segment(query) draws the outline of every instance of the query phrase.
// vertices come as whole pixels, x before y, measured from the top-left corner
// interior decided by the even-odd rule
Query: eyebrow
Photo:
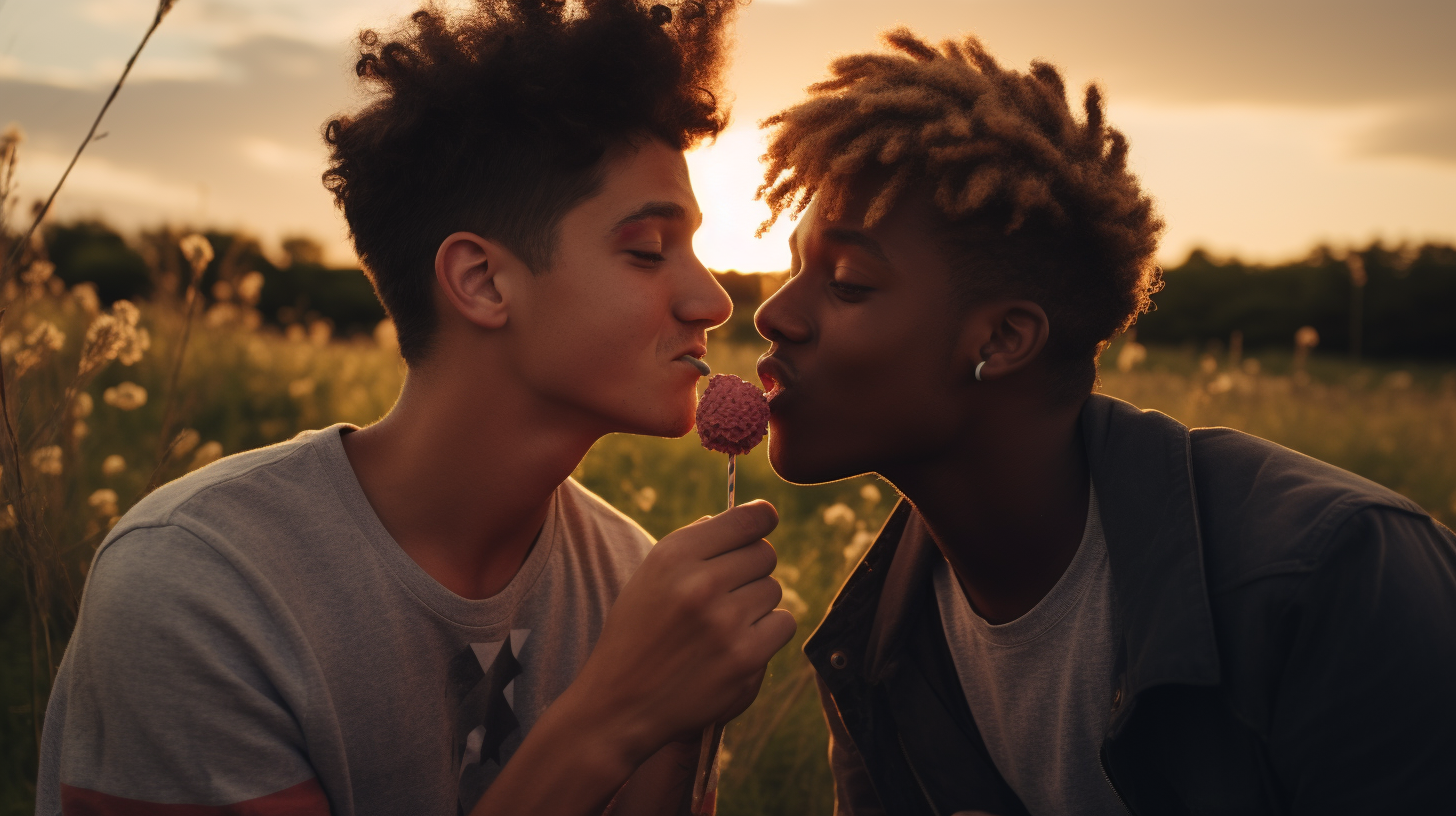
[[[848,228],[828,228],[823,231],[823,237],[827,240],[840,244],[860,247],[882,262],[890,263],[889,259],[878,241],[862,231]]]
[[[646,203],[622,218],[611,228],[610,232],[614,233],[630,224],[656,218],[672,220],[686,219],[687,213],[683,206],[674,202],[666,201],[655,201]]]

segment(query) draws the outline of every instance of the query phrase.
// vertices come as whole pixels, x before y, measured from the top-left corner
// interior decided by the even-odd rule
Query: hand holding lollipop
[[[699,402],[696,414],[696,425],[701,443],[707,449],[728,454],[728,507],[733,508],[736,500],[736,456],[749,453],[763,438],[767,430],[769,415],[768,400],[757,386],[733,375],[718,374],[712,376]],[[691,805],[693,814],[705,813],[716,798],[717,778],[717,756],[722,734],[722,726],[710,725],[704,731]]]

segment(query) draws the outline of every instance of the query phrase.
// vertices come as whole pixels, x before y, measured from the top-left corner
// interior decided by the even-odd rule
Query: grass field
[[[299,431],[339,421],[367,423],[389,409],[404,373],[387,335],[333,340],[324,326],[292,326],[286,333],[255,328],[246,308],[214,311],[197,321],[171,408],[180,427],[196,431],[165,467],[156,469],[167,387],[181,324],[176,308],[142,306],[152,345],[132,367],[111,363],[85,388],[92,410],[62,416],[55,455],[28,461],[26,479],[47,503],[56,569],[53,631],[59,648],[85,564],[113,516],[125,510],[154,479],[171,478],[215,457],[289,438]],[[1456,519],[1456,370],[1453,366],[1362,365],[1317,355],[1300,371],[1287,353],[1233,361],[1182,349],[1149,349],[1145,362],[1125,372],[1109,364],[1102,390],[1194,425],[1227,425],[1255,433],[1374,479],[1412,497],[1449,525]],[[783,517],[773,540],[779,551],[786,602],[801,622],[799,636],[773,662],[760,699],[728,732],[720,809],[725,814],[828,814],[833,798],[824,754],[825,736],[808,667],[798,650],[857,556],[894,504],[894,490],[869,476],[815,487],[792,487],[775,478],[761,449],[740,459],[739,498],[769,498]],[[676,440],[613,436],[600,441],[577,471],[577,478],[659,536],[723,507],[724,457],[701,450],[693,436]],[[32,632],[14,563],[7,557],[0,606],[0,690],[5,708],[0,736],[0,814],[29,812],[32,737],[45,681],[43,654],[39,681],[31,672]],[[50,320],[66,338],[50,361],[11,386],[22,427],[39,424],[75,369],[90,313],[72,297],[35,300],[22,318],[7,317],[7,371],[39,320]],[[709,356],[714,369],[750,377],[759,346],[716,343]],[[134,383],[148,395],[142,405],[123,383]],[[15,531],[0,532],[8,546]]]

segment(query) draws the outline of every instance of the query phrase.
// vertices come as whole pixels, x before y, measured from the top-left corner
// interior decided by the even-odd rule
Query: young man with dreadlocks
[[[765,195],[775,217],[797,203],[791,278],[755,316],[759,331],[774,344],[758,368],[771,399],[770,461],[786,480],[813,484],[875,471],[904,497],[804,648],[819,678],[840,814],[1342,814],[1451,812],[1456,787],[1456,538],[1409,500],[1346,472],[1232,429],[1188,429],[1167,416],[1093,393],[1098,353],[1144,309],[1161,282],[1152,261],[1161,224],[1126,164],[1128,142],[1105,124],[1101,94],[1089,87],[1082,118],[1071,113],[1058,70],[1036,61],[1027,74],[1001,67],[974,38],[933,48],[902,29],[887,36],[899,53],[845,56],[805,102],[774,117]]]
[[[364,32],[357,73],[375,93],[363,111],[328,122],[331,165],[325,179],[347,217],[358,252],[395,324],[408,375],[398,402],[381,422],[360,430],[341,424],[214,464],[151,494],[118,523],[98,552],[46,718],[38,814],[513,815],[686,812],[704,726],[736,716],[755,696],[768,659],[793,636],[793,617],[779,609],[773,550],[763,538],[778,520],[770,505],[754,502],[668,535],[659,543],[569,477],[596,439],[614,431],[678,437],[691,429],[707,329],[728,319],[731,303],[690,247],[700,217],[682,151],[725,126],[719,90],[724,31],[736,0],[695,0],[674,8],[625,0],[482,0],[456,17],[427,6],[391,39]]]

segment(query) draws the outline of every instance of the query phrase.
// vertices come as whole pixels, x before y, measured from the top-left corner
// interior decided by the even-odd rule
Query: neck
[[[990,408],[936,458],[909,464],[902,473],[884,474],[919,511],[974,609],[988,622],[998,624],[1014,620],[1032,609],[1054,586],[1072,560],[1082,539],[1089,502],[1089,473],[1079,427],[1080,403],[1052,409],[1040,404],[1010,401]]]
[[[446,588],[466,598],[488,598],[503,589],[521,568],[544,523],[552,494],[568,477],[600,435],[588,433],[522,389],[507,387],[510,377],[493,377],[479,369],[455,371],[443,365],[409,373],[398,403],[382,421],[343,437],[345,449],[363,490],[386,529],[406,553]]]

